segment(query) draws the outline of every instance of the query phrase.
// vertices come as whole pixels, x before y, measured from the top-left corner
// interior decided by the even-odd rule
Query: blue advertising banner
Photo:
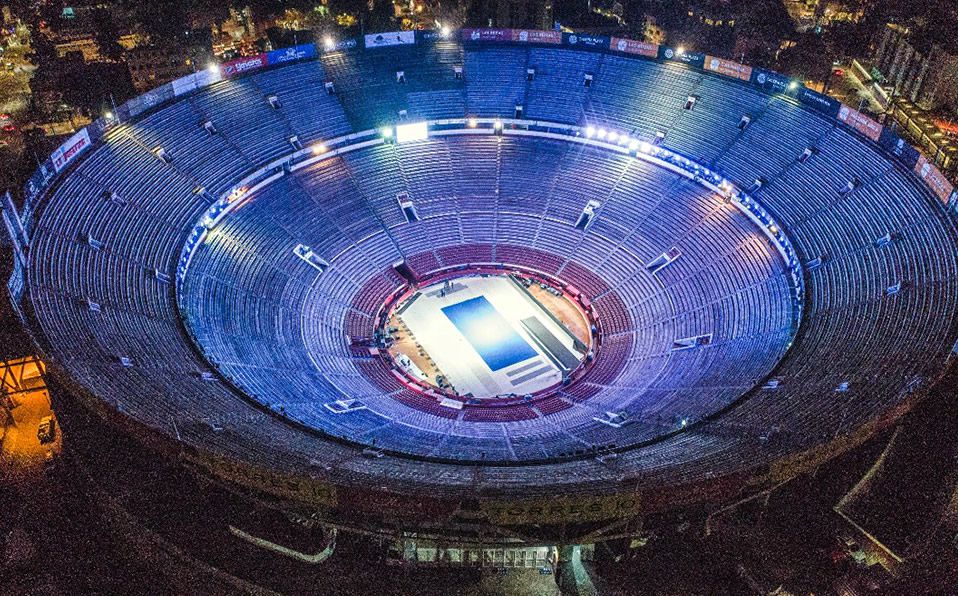
[[[568,46],[595,49],[606,50],[610,49],[611,43],[611,36],[570,33],[562,33],[563,43]]]
[[[788,86],[791,82],[790,78],[775,72],[757,68],[753,69],[751,83],[768,92],[775,93],[782,93],[788,90]]]
[[[920,154],[916,149],[897,135],[890,127],[885,127],[882,132],[878,142],[882,147],[897,158],[902,163],[910,169],[914,168],[918,161]]]
[[[439,40],[443,38],[442,32],[438,30],[417,30],[416,33],[417,43],[424,42],[434,42]]]
[[[683,50],[665,46],[660,46],[658,58],[662,60],[675,61],[685,63],[698,68],[704,68],[706,55],[703,53],[698,53],[688,52]]]
[[[323,50],[324,53],[351,50],[359,47],[359,41],[355,38],[350,38],[336,42],[330,46],[325,46]]]
[[[317,53],[315,44],[304,44],[267,52],[267,64],[272,65],[308,59],[317,57]]]
[[[837,116],[841,105],[839,101],[835,99],[814,91],[803,86],[798,90],[797,97],[802,103],[819,111],[833,118]]]

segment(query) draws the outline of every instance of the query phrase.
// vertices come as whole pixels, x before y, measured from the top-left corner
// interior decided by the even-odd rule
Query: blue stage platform
[[[517,333],[485,297],[480,296],[453,305],[442,308],[443,312],[475,349],[491,370],[497,371],[538,355],[536,351],[524,340]]]

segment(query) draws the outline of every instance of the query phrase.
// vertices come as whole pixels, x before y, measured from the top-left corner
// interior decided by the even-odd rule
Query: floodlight
[[[428,126],[426,122],[415,122],[396,126],[395,131],[396,139],[397,143],[403,143],[413,141],[422,140],[428,138]]]

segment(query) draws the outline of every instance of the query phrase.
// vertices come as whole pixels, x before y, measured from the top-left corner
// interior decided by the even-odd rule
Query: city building
[[[894,90],[894,95],[907,98],[922,109],[936,111],[958,111],[958,52],[955,47],[947,47],[939,43],[929,42],[920,31],[890,22],[883,31],[874,56],[874,62],[878,72],[872,73],[886,86]]]

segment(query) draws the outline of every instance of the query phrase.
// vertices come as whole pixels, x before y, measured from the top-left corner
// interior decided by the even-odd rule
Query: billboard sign
[[[16,208],[12,200],[10,193],[8,192],[0,196],[0,211],[4,224],[17,256],[22,258],[23,252],[28,245],[28,237]]]
[[[512,41],[514,32],[510,29],[463,29],[461,33],[463,41]]]
[[[751,80],[752,71],[751,67],[740,63],[713,56],[708,55],[705,57],[704,68],[705,70],[713,72],[729,77],[747,81]]]
[[[330,46],[324,46],[323,52],[326,53],[356,49],[358,46],[358,40],[354,38],[350,38],[336,42]]]
[[[84,128],[72,136],[64,143],[52,154],[51,158],[55,172],[59,173],[77,157],[91,145],[91,140],[86,129]]]
[[[369,49],[402,45],[415,45],[415,31],[394,31],[365,35],[364,38],[365,47]]]
[[[651,58],[656,58],[659,53],[659,45],[641,41],[628,39],[624,38],[612,37],[610,46],[612,50],[624,53],[643,56]]]
[[[827,96],[809,89],[803,86],[799,89],[797,97],[804,104],[831,117],[836,117],[840,109],[841,105],[839,101]]]
[[[948,204],[955,189],[951,182],[944,177],[935,165],[927,160],[924,156],[920,156],[914,168],[914,170],[918,175],[926,184],[939,198],[943,203]]]
[[[553,44],[557,45],[562,43],[562,33],[557,31],[535,30],[522,30],[513,30],[513,41],[525,43],[548,44]]]
[[[268,65],[266,53],[262,53],[255,56],[245,57],[240,58],[224,63],[220,66],[220,70],[223,77],[226,78],[237,76],[263,68]]]
[[[665,46],[660,46],[659,51],[659,58],[663,60],[682,62],[700,68],[704,68],[706,54],[690,52]]]
[[[272,51],[267,53],[267,65],[273,65],[313,58],[317,55],[315,44],[304,44]]]
[[[910,169],[914,169],[920,155],[918,151],[903,139],[893,132],[892,127],[885,127],[882,132],[879,142],[884,148],[898,159],[903,164]]]
[[[563,35],[563,40],[566,45],[573,47],[581,47],[606,50],[610,48],[612,37],[601,35],[595,35],[572,33],[567,33]]]
[[[839,110],[837,118],[849,126],[863,134],[872,140],[877,142],[881,135],[883,129],[882,125],[856,110],[848,106],[842,105]]]
[[[768,92],[775,93],[781,93],[786,92],[791,81],[788,77],[775,72],[757,68],[753,69],[752,83],[757,86]]]

